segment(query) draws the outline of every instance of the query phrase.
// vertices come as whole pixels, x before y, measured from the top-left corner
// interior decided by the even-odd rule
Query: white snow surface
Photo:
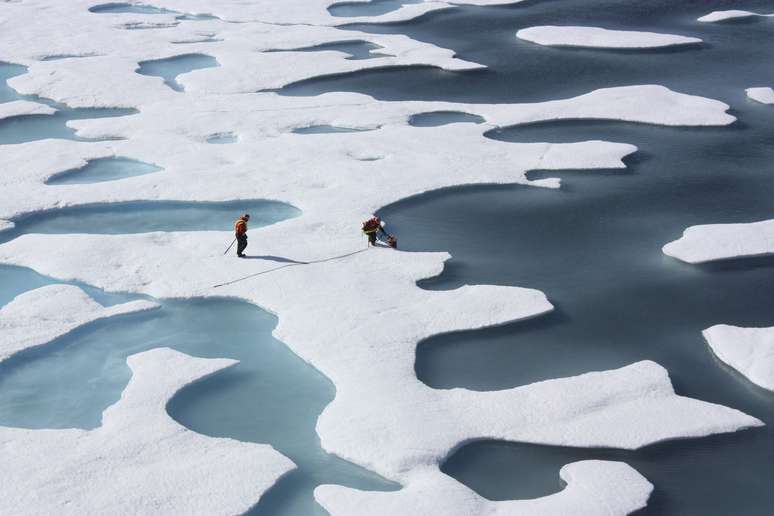
[[[748,88],[745,90],[748,98],[764,104],[774,104],[774,90],[770,87],[755,87],[751,88]]]
[[[494,392],[431,389],[416,378],[414,366],[416,343],[435,334],[498,325],[547,313],[553,307],[541,292],[525,288],[470,284],[451,291],[426,291],[415,282],[442,273],[446,253],[405,253],[379,247],[366,251],[359,223],[384,205],[440,188],[472,184],[526,184],[558,188],[558,179],[527,180],[529,170],[624,168],[623,159],[637,148],[621,142],[505,143],[483,136],[494,127],[555,120],[598,119],[681,126],[725,125],[734,121],[725,103],[647,85],[600,89],[574,98],[535,103],[505,105],[434,102],[385,102],[354,93],[333,93],[312,97],[289,97],[263,91],[313,77],[390,66],[432,65],[451,72],[481,67],[455,58],[450,50],[398,36],[343,31],[333,26],[363,19],[330,16],[331,0],[254,1],[159,0],[152,5],[192,13],[212,13],[221,19],[191,22],[176,20],[174,15],[96,14],[87,9],[101,2],[29,0],[5,5],[0,15],[0,60],[28,65],[28,72],[8,81],[23,94],[35,94],[78,107],[134,107],[138,115],[69,122],[81,137],[106,141],[45,140],[0,147],[2,202],[0,219],[11,221],[25,214],[71,206],[137,200],[215,201],[270,198],[298,206],[301,216],[250,232],[249,261],[221,255],[232,236],[228,220],[221,231],[101,235],[26,234],[0,246],[0,263],[25,265],[52,277],[81,280],[109,291],[130,291],[161,297],[232,296],[254,303],[279,316],[275,336],[333,381],[338,394],[317,422],[323,448],[402,483],[403,491],[387,495],[396,508],[448,495],[489,510],[507,506],[531,515],[559,509],[571,501],[590,510],[605,505],[622,511],[643,505],[650,487],[632,468],[588,461],[567,466],[562,474],[571,486],[560,494],[518,505],[484,503],[440,474],[438,464],[455,448],[471,440],[491,438],[560,445],[636,448],[662,440],[734,431],[762,423],[736,410],[675,395],[665,369],[651,362]],[[1,429],[0,442],[14,444],[0,449],[9,473],[0,488],[0,512],[18,512],[24,493],[40,492],[41,512],[131,512],[202,513],[245,511],[291,464],[269,447],[201,437],[172,422],[162,408],[178,388],[232,362],[195,359],[167,350],[155,350],[129,358],[135,374],[121,401],[106,411],[102,427],[93,431]],[[121,156],[162,166],[159,173],[85,185],[45,185],[46,178],[96,158]],[[200,52],[216,58],[220,66],[178,75],[185,92],[174,92],[159,79],[134,73],[140,61]],[[353,39],[375,43],[390,57],[353,61],[341,52],[272,52]],[[407,124],[413,114],[431,111],[460,111],[482,116],[487,123],[418,128]],[[450,5],[441,1],[407,5],[370,21],[405,19]],[[301,135],[292,129],[324,124],[373,130],[354,133]],[[345,514],[359,493],[346,489],[336,507],[326,486],[318,496],[335,513]],[[209,145],[208,135],[233,132],[239,139],[232,145]],[[272,256],[313,263],[298,266],[278,263]],[[88,56],[40,62],[49,55]],[[109,470],[128,472],[112,485]],[[493,5],[512,2],[474,0],[462,3]],[[150,22],[162,28],[130,29]],[[40,468],[54,457],[56,468]]]
[[[43,345],[85,324],[109,317],[149,310],[158,307],[157,303],[141,300],[108,307],[104,307],[94,301],[80,288],[68,285],[49,285],[22,294],[0,309],[0,363],[23,350]]]
[[[366,492],[340,486],[330,485],[319,486],[315,491],[315,497],[332,515],[355,516],[366,514],[373,516],[390,516],[412,514],[427,516],[460,516],[479,515],[506,516],[526,514],[534,514],[544,516],[565,516],[570,514],[580,516],[604,515],[613,516],[625,516],[645,506],[653,487],[646,479],[625,463],[606,461],[589,460],[569,464],[561,468],[559,475],[567,485],[562,491],[552,495],[534,499],[493,502],[480,496],[455,480],[439,472],[433,476],[413,483],[404,489],[394,492]]]
[[[28,101],[18,100],[16,101],[0,103],[0,120],[21,116],[30,115],[50,115],[56,113],[56,109],[50,106],[44,104]]]
[[[713,23],[736,19],[741,19],[753,17],[769,17],[774,16],[774,13],[770,14],[765,14],[742,10],[725,10],[721,11],[714,11],[697,19],[700,22]]]
[[[774,392],[774,327],[764,328],[748,328],[725,325],[716,325],[704,330],[703,334],[714,354],[721,360],[739,372],[756,385]]]
[[[700,38],[677,35],[641,31],[611,30],[599,27],[583,26],[549,26],[535,26],[519,30],[516,35],[520,39],[547,46],[559,46],[618,49],[657,48],[685,45],[693,45],[703,42]]]
[[[713,224],[692,226],[686,229],[681,238],[663,246],[663,253],[689,263],[699,263],[718,260],[768,255],[774,253],[774,219],[751,223]]]
[[[167,348],[159,348],[128,357],[133,375],[120,400],[104,412],[101,426],[93,430],[35,430],[0,427],[0,461],[5,467],[4,480],[0,484],[0,506],[2,514],[237,514],[247,511],[277,479],[294,468],[293,463],[270,446],[202,436],[181,426],[168,415],[165,407],[172,396],[184,386],[235,364],[233,360],[195,358]]]

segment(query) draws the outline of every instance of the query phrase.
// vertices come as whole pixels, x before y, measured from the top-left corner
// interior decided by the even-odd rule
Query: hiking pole
[[[223,255],[225,255],[231,248],[236,241],[237,239],[235,238],[224,252]]]

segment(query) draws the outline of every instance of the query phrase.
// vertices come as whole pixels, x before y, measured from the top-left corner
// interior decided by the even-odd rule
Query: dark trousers
[[[248,239],[246,234],[242,234],[240,235],[236,235],[237,243],[237,255],[239,255],[243,254],[243,253],[246,248],[248,244]]]

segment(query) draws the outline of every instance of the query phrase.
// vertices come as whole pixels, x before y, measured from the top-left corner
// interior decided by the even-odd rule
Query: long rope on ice
[[[252,274],[233,280],[212,286],[211,288],[217,288],[230,285],[236,283],[258,276],[266,274],[290,267],[323,263],[346,258],[366,251],[369,249],[361,249],[345,254],[323,259],[306,262],[300,262],[290,263],[267,270]]]

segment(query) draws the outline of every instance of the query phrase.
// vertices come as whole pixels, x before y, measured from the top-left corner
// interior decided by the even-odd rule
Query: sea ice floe
[[[463,516],[478,515],[507,516],[519,514],[532,514],[544,516],[591,516],[603,514],[610,516],[625,516],[645,506],[653,487],[648,481],[632,468],[624,463],[619,462],[589,460],[568,464],[561,468],[559,475],[567,486],[559,493],[534,499],[506,501],[490,501],[480,496],[455,480],[440,473],[429,469],[404,489],[394,492],[369,492],[331,485],[319,486],[315,491],[316,500],[334,516],[355,516],[363,514],[374,516],[389,516],[415,514],[426,516]]]
[[[722,361],[739,372],[756,385],[774,392],[774,327],[766,328],[746,328],[727,325],[717,325],[704,330],[703,334],[714,354]]]
[[[748,98],[764,104],[774,104],[774,90],[770,87],[756,87],[752,88],[748,88],[745,90]]]
[[[164,347],[131,356],[127,360],[133,375],[120,400],[104,412],[101,426],[93,430],[35,430],[0,427],[0,460],[9,473],[0,484],[0,512],[7,514],[37,513],[42,514],[228,514],[243,513],[257,503],[262,493],[293,468],[293,463],[270,446],[202,436],[187,429],[176,422],[167,414],[165,407],[173,395],[184,386],[235,364],[233,360],[195,358]]]
[[[48,105],[35,102],[21,100],[0,103],[0,120],[21,116],[32,115],[51,115],[56,113],[56,109]]]
[[[12,301],[0,309],[0,363],[21,351],[46,344],[56,338],[85,324],[109,317],[149,310],[159,306],[153,302],[140,300],[109,307],[104,307],[94,301],[80,288],[68,285],[50,285],[21,294]]]
[[[774,16],[774,14],[765,14],[742,10],[725,10],[723,11],[714,11],[697,19],[700,22],[720,22],[729,20],[740,19],[755,17],[769,17]]]
[[[551,46],[579,47],[617,49],[635,49],[658,48],[691,45],[695,45],[703,42],[700,38],[669,34],[639,31],[617,30],[611,30],[599,27],[581,26],[536,26],[519,30],[516,35],[518,38],[542,45]]]
[[[697,263],[734,258],[760,256],[774,253],[774,219],[750,223],[722,224],[713,224],[692,226],[686,229],[681,238],[663,246],[663,253],[689,263]]]

